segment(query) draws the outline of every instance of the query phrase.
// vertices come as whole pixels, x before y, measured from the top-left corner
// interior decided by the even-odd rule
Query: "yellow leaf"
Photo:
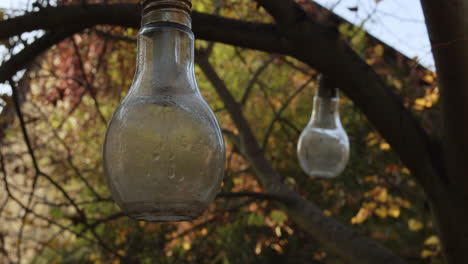
[[[432,236],[431,236],[425,240],[424,244],[428,246],[436,246],[440,245],[440,241],[438,237],[434,235]]]
[[[421,253],[421,258],[428,258],[435,255],[436,253],[433,251],[429,251],[431,250],[424,249]]]
[[[374,202],[364,202],[362,206],[364,208],[371,210],[375,209],[377,206],[378,205]]]
[[[116,252],[121,256],[126,256],[126,252],[123,250],[121,249]]]
[[[376,133],[372,132],[370,132],[369,134],[368,132],[367,139],[377,138],[378,137]]]
[[[262,246],[260,242],[258,240],[255,247],[255,254],[257,255],[261,254],[262,250]]]
[[[407,209],[411,208],[411,206],[410,202],[406,200],[402,200],[401,206]]]
[[[413,218],[408,221],[408,227],[410,231],[416,232],[422,229],[423,227],[423,223],[421,223],[421,222]]]
[[[375,138],[374,139],[370,139],[367,143],[368,146],[373,146],[377,144],[378,144],[379,140]]]
[[[331,216],[332,214],[332,212],[331,211],[326,209],[325,211],[324,209],[324,214],[328,216]]]
[[[281,237],[282,235],[281,228],[278,226],[276,226],[275,231],[275,233],[277,237]]]
[[[201,231],[201,235],[203,235],[203,236],[207,235],[208,231],[206,228],[203,228]]]
[[[271,247],[280,254],[283,254],[284,251],[283,250],[280,245],[279,245],[275,243],[275,245],[274,243]]]
[[[112,264],[120,264],[120,260],[118,259],[116,259],[112,261]]]
[[[404,168],[400,171],[403,173],[409,175],[410,173],[409,169],[408,168]]]
[[[375,175],[371,175],[373,176],[367,176],[364,178],[364,182],[370,182],[377,183],[378,181],[378,177]]]
[[[413,109],[416,110],[423,110],[426,105],[426,101],[425,98],[419,98],[415,100],[414,103]]]
[[[380,202],[385,203],[388,199],[388,192],[386,188],[376,188],[375,191],[375,199]]]
[[[379,44],[375,46],[374,51],[374,55],[379,57],[383,56],[384,52],[384,48],[383,45]]]
[[[370,215],[370,211],[368,209],[364,208],[360,208],[360,209],[356,216],[355,216],[351,219],[351,223],[354,224],[360,224],[364,222],[369,216]]]
[[[384,151],[386,151],[390,150],[390,145],[387,143],[385,142],[380,144],[380,149]]]
[[[431,108],[433,104],[432,105],[432,101],[426,100],[425,108],[426,107],[427,108]]]
[[[382,206],[378,207],[374,212],[375,214],[381,218],[386,218],[388,214],[388,211],[386,207]]]
[[[434,81],[434,77],[430,74],[428,74],[424,76],[423,79],[425,81],[430,84],[432,84]]]
[[[184,243],[183,241],[183,248],[186,250],[190,250],[191,248],[191,244],[190,243],[185,241]]]
[[[399,207],[398,207],[394,205],[392,205],[388,210],[388,215],[394,218],[398,218],[400,215],[400,211]]]
[[[398,80],[394,79],[396,80],[393,80],[393,84],[397,89],[401,89],[403,86],[402,82]]]
[[[431,94],[430,97],[432,101],[433,104],[436,104],[438,101],[440,96],[439,95],[439,94],[434,92],[434,93]]]

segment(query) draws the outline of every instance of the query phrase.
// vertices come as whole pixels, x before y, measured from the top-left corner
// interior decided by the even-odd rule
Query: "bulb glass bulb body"
[[[104,168],[110,190],[115,201],[127,215],[138,220],[153,221],[175,221],[190,220],[200,215],[213,200],[219,189],[224,173],[225,152],[223,139],[220,128],[213,112],[200,94],[195,78],[194,69],[194,35],[189,28],[173,23],[154,23],[143,26],[139,33],[138,45],[137,72],[128,94],[117,108],[108,127],[104,147]]]
[[[297,147],[298,157],[300,165],[304,172],[310,176],[329,178],[337,177],[344,169],[349,159],[349,142],[348,137],[341,123],[339,113],[339,99],[337,93],[334,97],[323,97],[317,94],[314,98],[314,104],[311,119],[301,134],[299,140]]]

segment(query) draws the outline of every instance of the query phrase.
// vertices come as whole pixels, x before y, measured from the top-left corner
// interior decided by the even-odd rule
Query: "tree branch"
[[[82,6],[76,5],[44,8],[37,12],[32,13],[6,20],[0,22],[0,40],[21,34],[25,32],[42,29],[47,30],[68,28],[72,27],[77,28],[89,28],[93,26],[102,24],[136,28],[140,28],[140,9],[138,4],[113,4],[109,5],[93,4],[92,5]],[[225,18],[215,15],[210,15],[197,12],[192,12],[193,30],[197,38],[229,44],[249,48],[263,50],[268,52],[283,53],[287,53],[287,43],[282,43],[281,37],[275,25],[269,24],[255,23]]]
[[[64,39],[85,28],[82,27],[77,27],[71,26],[66,29],[62,29],[48,32],[43,36],[31,44],[32,45],[27,46],[17,54],[12,56],[9,60],[3,63],[0,67],[0,83],[4,83],[10,79],[19,71],[27,67],[28,64],[30,63],[39,55]],[[0,25],[4,25],[1,21]]]

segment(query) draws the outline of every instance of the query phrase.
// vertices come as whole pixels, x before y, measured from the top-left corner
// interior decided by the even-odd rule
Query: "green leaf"
[[[270,214],[270,218],[276,222],[276,223],[281,224],[287,219],[287,215],[282,211],[278,210],[273,210]]]
[[[247,222],[248,225],[252,225],[259,226],[263,225],[264,220],[264,216],[259,214],[254,213],[250,213],[248,217]]]

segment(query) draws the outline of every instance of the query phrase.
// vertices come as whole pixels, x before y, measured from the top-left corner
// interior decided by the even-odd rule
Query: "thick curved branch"
[[[54,31],[48,32],[43,36],[34,42],[30,45],[26,47],[17,54],[12,56],[9,60],[3,63],[0,67],[0,83],[4,83],[10,79],[19,71],[27,67],[27,65],[43,52],[47,50],[64,39],[70,36],[79,31],[83,30],[83,27],[77,27],[73,26],[66,29],[62,29]]]
[[[84,6],[78,5],[45,8],[38,12],[28,14],[3,21],[0,21],[0,39],[6,39],[27,32],[35,30],[43,29],[47,30],[61,28],[77,27],[88,28],[97,25],[103,24],[136,28],[140,28],[140,9],[138,4],[113,4],[111,5],[88,5]],[[210,15],[197,12],[192,12],[193,30],[197,38],[213,41],[249,48],[278,53],[287,53],[288,45],[281,40],[281,36],[278,31],[275,25],[269,24],[254,23],[220,17],[215,15]]]
[[[4,39],[30,31],[42,29],[50,29],[76,27],[85,28],[100,24],[104,24],[128,27],[139,27],[140,19],[140,10],[139,5],[133,4],[124,4],[104,5],[98,4],[96,5],[75,5],[43,8],[38,12],[28,13],[24,15],[1,21],[0,26],[0,39]]]

